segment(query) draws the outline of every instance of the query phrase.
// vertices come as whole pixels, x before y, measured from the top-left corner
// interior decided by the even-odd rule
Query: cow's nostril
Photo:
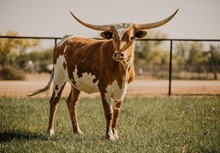
[[[124,56],[124,54],[122,52],[120,56],[122,59]]]
[[[114,59],[120,60],[124,58],[124,53],[120,52],[118,52],[118,51],[114,53],[113,56]]]

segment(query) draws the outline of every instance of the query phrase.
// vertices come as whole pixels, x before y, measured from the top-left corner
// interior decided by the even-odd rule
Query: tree
[[[42,72],[48,72],[48,70],[47,66],[51,64],[52,62],[52,56],[53,52],[51,51],[54,49],[50,48],[52,49],[47,49],[40,51],[32,51],[32,52],[21,55],[20,58],[17,59],[16,62],[18,65],[20,67],[24,69],[29,72],[35,71]],[[28,62],[32,62],[32,67],[27,67],[27,64]]]
[[[166,64],[168,63],[169,55],[165,50],[161,47],[162,41],[138,41],[136,44],[136,52],[135,50],[136,62],[138,64],[158,64],[156,65],[162,64]],[[160,39],[167,38],[166,34],[164,34],[158,31],[159,32],[151,32],[148,36],[148,38],[158,38]]]
[[[184,42],[179,42],[181,43],[177,43],[175,48],[174,51],[175,51],[174,53],[173,64],[176,65],[180,66],[184,65],[188,66],[192,65],[196,66],[197,65],[204,64],[206,61],[206,56],[205,58],[204,53],[203,44],[199,42],[188,43]]]
[[[176,43],[174,50],[173,59],[173,65],[181,66],[186,64],[187,55],[190,47],[189,43],[181,42],[177,43]]]
[[[217,66],[219,66],[220,64],[220,53],[219,46],[217,47],[213,46],[215,45],[210,45],[210,48],[208,52],[207,53],[208,56],[209,54],[208,59],[208,60],[211,66],[213,73],[215,81],[216,80],[218,79],[217,72]]]
[[[14,39],[8,38],[6,39],[0,39],[0,64],[3,68],[6,65],[12,65],[18,56],[23,55],[27,49],[32,48],[39,45],[40,44],[40,40],[18,39]],[[10,31],[6,33],[6,36],[18,36],[18,34],[19,33]]]
[[[204,55],[202,54],[204,53],[203,44],[198,42],[193,42],[195,43],[192,43],[190,47],[187,61],[188,65],[197,65],[204,64],[206,61],[206,59]]]

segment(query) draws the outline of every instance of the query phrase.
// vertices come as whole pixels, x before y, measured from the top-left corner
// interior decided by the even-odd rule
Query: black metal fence
[[[139,39],[136,41],[159,41],[168,42],[169,44],[169,57],[168,74],[168,95],[171,95],[172,93],[172,85],[173,71],[177,71],[179,69],[175,67],[174,68],[172,63],[173,59],[173,46],[174,42],[220,42],[220,39]],[[48,40],[52,40],[54,41],[54,45],[56,45],[58,40],[62,38],[60,37],[39,37],[21,36],[0,36],[0,40],[1,38],[8,39],[35,39]],[[207,76],[210,75],[206,73],[206,74],[199,73],[199,75],[203,75]],[[182,75],[190,75],[186,73]],[[167,70],[165,67],[165,71]]]

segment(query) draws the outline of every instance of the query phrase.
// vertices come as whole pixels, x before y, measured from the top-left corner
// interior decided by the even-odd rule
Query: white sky
[[[87,37],[97,37],[100,33],[97,31],[91,30],[84,27],[74,20],[68,11],[73,11],[78,17],[87,22],[94,24],[108,24],[122,22],[126,22],[147,23],[161,20],[171,15],[176,9],[180,9],[177,15],[166,25],[156,29],[164,33],[168,34],[168,38],[179,38],[220,39],[220,0],[0,0],[0,33],[3,35],[10,30],[18,32],[21,36],[50,36],[61,37],[67,34],[81,35]]]

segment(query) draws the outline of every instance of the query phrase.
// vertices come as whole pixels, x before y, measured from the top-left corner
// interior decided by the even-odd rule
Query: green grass
[[[119,140],[113,142],[109,141],[104,138],[105,130],[105,120],[102,105],[99,98],[93,99],[81,99],[78,108],[78,118],[81,129],[85,135],[81,136],[73,134],[70,118],[63,98],[60,102],[55,122],[55,135],[50,138],[46,135],[49,113],[49,104],[48,99],[12,98],[0,98],[0,152],[31,152],[35,153],[46,152],[83,152],[87,153],[94,152],[133,152],[155,152],[157,153],[166,152],[170,153],[175,152],[195,152],[214,153],[220,152],[220,97],[161,97],[159,98],[133,98],[125,99],[122,108],[119,121]]]

